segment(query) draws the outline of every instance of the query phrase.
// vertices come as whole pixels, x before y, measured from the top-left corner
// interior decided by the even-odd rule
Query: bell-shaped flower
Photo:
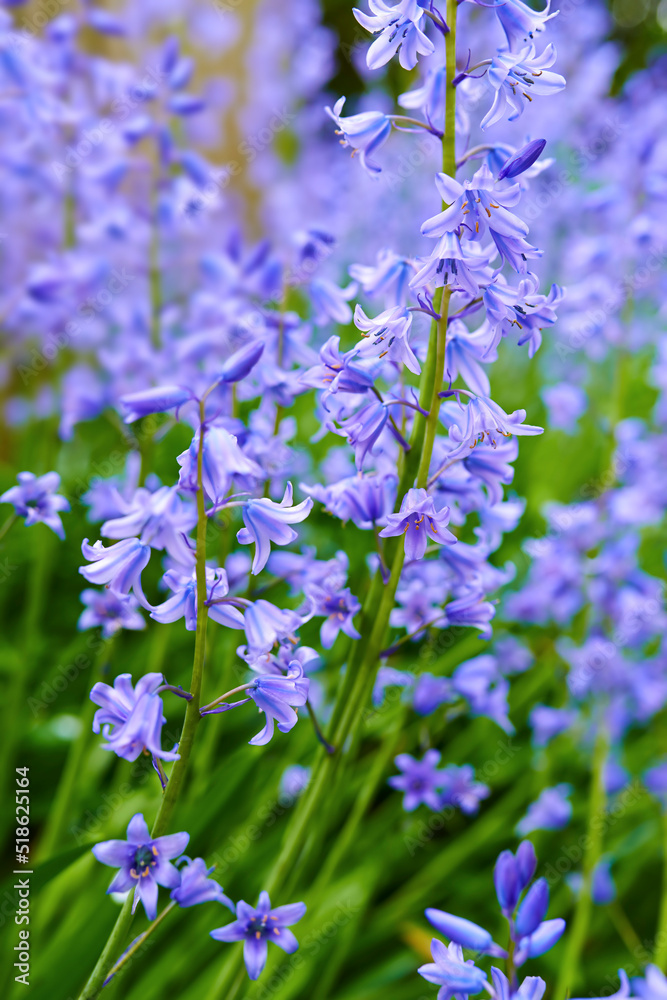
[[[342,137],[340,141],[342,146],[352,148],[354,155],[358,153],[363,168],[372,176],[381,173],[381,168],[369,158],[371,154],[381,147],[387,140],[391,132],[392,126],[391,119],[384,113],[377,111],[364,112],[346,117],[340,116],[345,102],[345,97],[341,97],[335,104],[333,110],[327,106],[326,111],[338,127],[336,133]],[[416,0],[407,0],[410,2],[416,4]]]
[[[537,829],[556,830],[563,829],[570,821],[573,808],[567,797],[572,794],[572,786],[567,783],[562,783],[556,786],[543,789],[537,800],[530,805],[526,814],[516,827],[517,833],[521,836],[526,836]]]
[[[310,496],[297,505],[292,506],[293,496],[292,484],[288,482],[283,498],[279,504],[267,498],[253,499],[243,504],[242,513],[245,527],[237,533],[237,539],[242,544],[255,544],[255,552],[252,565],[252,572],[255,576],[264,568],[271,552],[271,542],[278,545],[287,545],[298,537],[297,533],[290,525],[304,520],[312,508],[313,502]]]
[[[141,585],[141,573],[150,560],[151,549],[149,545],[143,545],[138,538],[127,538],[107,548],[98,540],[92,547],[86,538],[82,544],[83,556],[93,564],[80,567],[79,572],[93,585],[105,585],[122,594],[126,594],[133,589],[143,604],[144,600]]]
[[[365,341],[356,349],[359,357],[378,357],[406,367],[414,374],[421,374],[421,367],[409,343],[409,335],[412,327],[413,315],[406,307],[394,307],[386,310],[374,318],[368,317],[361,306],[357,304],[354,315],[355,326],[361,331]]]
[[[235,913],[234,903],[225,895],[221,886],[210,877],[215,867],[207,868],[205,861],[201,858],[190,859],[186,858],[186,865],[180,869],[180,884],[171,891],[171,899],[176,901],[180,907],[184,908],[211,901],[219,902]]]
[[[147,415],[179,408],[195,398],[191,390],[181,386],[168,385],[170,386],[153,387],[139,392],[123,395],[119,401],[125,423],[131,423]]]
[[[437,127],[442,127],[445,117],[447,85],[447,74],[446,65],[444,64],[436,68],[428,70],[423,84],[411,91],[401,94],[398,99],[399,106],[412,111],[417,110],[422,112],[429,123],[433,123]]]
[[[312,615],[316,617],[323,615],[325,620],[321,627],[320,638],[324,649],[331,649],[340,631],[354,639],[360,639],[360,634],[353,624],[353,618],[362,606],[349,588],[337,589],[314,583],[306,586],[306,595],[313,603]]]
[[[265,967],[268,951],[268,942],[271,941],[288,954],[294,953],[298,948],[298,940],[288,928],[300,920],[306,912],[306,905],[301,902],[272,908],[268,893],[264,891],[260,893],[257,909],[240,900],[236,908],[236,921],[209,933],[216,940],[227,942],[244,941],[243,954],[247,972],[250,980],[257,980]]]
[[[529,44],[516,52],[498,50],[485,77],[495,94],[492,106],[480,124],[485,129],[507,117],[509,121],[515,121],[523,112],[527,103],[531,103],[535,96],[548,96],[557,93],[565,87],[565,80],[561,75],[549,70],[556,60],[556,52],[552,44],[548,45],[538,57],[533,44]]]
[[[356,280],[368,297],[383,296],[388,307],[399,306],[406,306],[409,290],[409,281],[414,272],[414,268],[410,259],[399,255],[388,249],[384,249],[378,252],[377,265],[363,265],[358,263],[352,264],[349,268],[349,275]]]
[[[357,413],[342,422],[342,426],[349,442],[355,450],[355,463],[358,469],[362,469],[365,457],[373,448],[385,427],[389,418],[388,408],[380,401],[375,399],[360,408]]]
[[[243,452],[236,437],[223,427],[215,425],[206,425],[202,454],[202,479],[205,495],[215,504],[220,504],[229,493],[235,476],[261,480],[264,474],[259,466]],[[197,491],[197,469],[200,431],[198,428],[189,447],[176,458],[180,467],[179,484],[180,488]]]
[[[399,754],[394,762],[402,773],[387,779],[390,786],[404,793],[403,804],[403,809],[408,812],[414,811],[420,804],[424,804],[436,812],[440,810],[440,790],[444,782],[444,772],[437,770],[441,759],[441,753],[435,749],[428,749],[424,755],[421,761],[406,753]]]
[[[429,539],[440,544],[453,544],[458,540],[447,528],[450,512],[447,506],[436,512],[433,499],[423,488],[410,488],[403,498],[399,513],[387,515],[387,525],[380,533],[381,538],[405,534],[405,553],[408,560],[423,558]]]
[[[93,732],[97,734],[101,731],[108,742],[102,746],[129,761],[135,761],[145,749],[154,757],[165,760],[175,760],[179,758],[179,753],[163,751],[161,747],[161,731],[165,721],[162,699],[156,692],[165,683],[161,673],[150,673],[143,676],[133,689],[131,674],[121,674],[115,679],[113,687],[98,681],[91,690],[90,699],[100,707],[93,718]]]
[[[118,594],[107,588],[101,590],[87,589],[82,592],[80,596],[82,603],[86,606],[79,618],[77,627],[80,631],[101,626],[103,637],[108,638],[120,629],[137,630],[145,629],[146,624],[138,609],[138,601],[131,595],[124,595]]]
[[[298,717],[292,706],[301,707],[307,703],[310,680],[305,677],[301,663],[297,660],[291,660],[286,676],[268,675],[257,677],[248,692],[250,698],[265,715],[266,722],[263,730],[249,741],[250,745],[261,746],[269,742],[274,734],[274,726],[276,722],[280,732],[287,733],[296,725]]]
[[[254,602],[246,611],[244,617],[244,624],[247,642],[247,647],[240,647],[240,654],[255,658],[269,652],[277,642],[292,636],[305,620],[298,612],[279,608],[265,600],[261,599]]]
[[[558,12],[550,13],[551,0],[546,0],[546,7],[541,11],[536,11],[522,0],[504,0],[495,4],[495,12],[505,32],[510,48],[515,49],[521,47],[538,33],[544,30],[547,21],[556,16]]]
[[[479,240],[488,232],[508,237],[525,237],[528,233],[528,226],[507,208],[517,203],[520,193],[518,185],[498,185],[487,165],[483,164],[470,179],[461,183],[444,173],[437,174],[435,179],[437,190],[448,208],[422,223],[421,232],[428,237],[438,238],[458,230],[463,225],[466,229],[470,239]]]
[[[508,415],[503,411],[501,407],[488,397],[474,395],[463,390],[458,393],[459,397],[468,396],[469,402],[460,410],[455,422],[449,427],[449,437],[454,446],[448,457],[450,461],[464,455],[487,437],[490,444],[495,447],[497,433],[506,438],[511,435],[535,435],[543,433],[543,429],[536,426],[524,424],[526,410],[518,410]]]
[[[55,472],[49,472],[37,478],[32,472],[22,472],[17,475],[18,485],[11,487],[0,496],[0,503],[8,503],[13,505],[16,515],[25,518],[26,527],[42,522],[63,540],[65,536],[59,512],[70,510],[70,503],[66,498],[56,493],[60,483],[60,476]]]
[[[189,834],[185,832],[177,833],[152,839],[142,813],[138,813],[131,819],[127,829],[127,839],[102,842],[91,848],[94,855],[101,863],[120,869],[106,892],[125,892],[134,889],[133,913],[140,900],[150,921],[155,920],[157,913],[158,885],[173,889],[181,883],[181,873],[170,861],[183,853],[189,840]]]
[[[170,569],[163,575],[163,582],[172,592],[172,596],[159,606],[149,606],[150,617],[163,624],[171,623],[184,618],[186,630],[195,632],[197,617],[197,590],[196,569],[193,565],[192,571],[188,574],[177,569]],[[224,601],[229,591],[229,587],[226,572],[221,568],[206,567],[207,602],[211,619],[229,628],[240,629],[244,628],[244,618],[242,612],[232,604]]]
[[[537,160],[543,151],[546,145],[546,139],[537,139],[529,142],[519,149],[508,158],[501,168],[498,174],[498,180],[510,179],[521,174],[530,169]]]
[[[427,908],[425,912],[426,917],[439,933],[464,948],[483,953],[490,953],[493,945],[492,937],[490,933],[478,925],[468,920],[435,908]]]
[[[352,311],[348,301],[356,294],[357,286],[353,281],[345,289],[326,279],[318,278],[312,280],[309,286],[310,297],[314,312],[313,321],[317,326],[324,326],[332,322],[342,325],[348,325],[352,319]]]
[[[493,986],[492,1000],[542,1000],[546,989],[546,983],[539,977],[527,977],[515,991],[504,973],[494,966],[491,970]]]
[[[369,69],[377,69],[385,65],[396,53],[400,48],[399,63],[405,69],[410,70],[415,67],[418,55],[429,56],[435,51],[435,47],[422,29],[421,25],[424,18],[424,10],[416,0],[400,0],[396,5],[390,5],[381,0],[369,0],[370,15],[353,7],[353,13],[359,23],[371,33],[379,35],[370,46],[366,56]]]
[[[475,273],[484,271],[490,276],[489,267],[490,261],[487,251],[474,241],[462,242],[458,232],[445,232],[439,240],[431,256],[422,261],[422,266],[410,283],[412,288],[421,289],[433,282],[436,287],[447,287],[454,291],[463,291],[473,298],[479,294],[481,278],[477,278]]]
[[[481,992],[486,984],[486,976],[484,972],[476,967],[472,960],[464,961],[461,946],[453,942],[447,947],[437,939],[433,939],[431,945],[431,953],[434,961],[421,966],[418,970],[419,974],[429,982],[445,988],[444,996],[451,996],[455,994],[473,995]]]
[[[105,521],[100,531],[104,538],[125,539],[137,535],[140,541],[157,550],[166,549],[173,558],[181,562],[189,563],[191,556],[191,549],[186,537],[195,525],[197,518],[195,506],[190,500],[186,501],[179,495],[176,487],[163,486],[153,491],[143,488],[137,489],[122,515]]]

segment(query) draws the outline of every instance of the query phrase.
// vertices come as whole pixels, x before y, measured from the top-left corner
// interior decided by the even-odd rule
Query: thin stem
[[[667,968],[667,811],[662,815],[663,843],[663,874],[662,893],[658,926],[655,941],[654,964],[664,972]]]
[[[18,518],[18,516],[16,513],[12,513],[6,520],[0,528],[0,541],[2,541]]]
[[[335,747],[330,744],[326,739],[322,731],[310,700],[306,700],[306,707],[315,731],[318,740],[329,754],[335,753]]]
[[[197,618],[192,678],[190,685],[191,699],[187,702],[184,722],[178,747],[180,756],[174,764],[151,834],[154,839],[164,834],[169,824],[182,787],[197,726],[200,721],[200,702],[206,646],[206,632],[208,616],[206,601],[206,539],[207,521],[203,485],[204,403],[200,401],[200,430],[197,460],[197,511],[196,568]],[[96,965],[78,1000],[92,1000],[99,995],[113,958],[122,946],[132,921],[132,894],[126,900]]]
[[[584,858],[583,873],[583,882],[570,928],[568,944],[554,994],[555,1000],[565,1000],[577,978],[581,956],[587,937],[592,909],[592,889],[593,875],[602,853],[606,806],[606,793],[604,779],[604,773],[608,752],[608,737],[601,726],[597,738],[594,752],[591,782],[586,854]]]
[[[129,947],[110,971],[103,984],[104,987],[130,960],[147,939],[158,927],[161,924],[168,914],[172,912],[177,905],[176,901],[172,901],[158,916],[150,925],[145,932],[138,936],[131,946]]]
[[[200,713],[203,714],[209,711],[224,701],[231,696],[253,687],[256,682],[252,681],[232,689],[215,699],[210,703],[200,709]]]

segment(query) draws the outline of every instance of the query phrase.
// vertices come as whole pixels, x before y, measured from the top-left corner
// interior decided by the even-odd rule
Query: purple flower
[[[494,882],[497,898],[502,911],[506,916],[510,916],[514,911],[522,892],[526,888],[533,876],[537,865],[537,860],[533,846],[529,841],[525,841],[520,844],[515,856],[510,850],[503,851],[498,857],[494,871]]]
[[[553,739],[570,728],[576,721],[578,717],[576,710],[560,709],[542,705],[537,705],[531,712],[529,718],[530,725],[533,730],[533,741],[535,746],[544,747]]]
[[[91,583],[98,585],[106,584],[112,589],[122,594],[127,594],[133,587],[139,598],[143,599],[141,584],[141,573],[150,560],[151,549],[149,545],[144,545],[136,538],[127,538],[107,548],[98,540],[92,547],[85,538],[82,544],[82,553],[93,565],[80,567],[79,572]]]
[[[532,101],[535,96],[550,96],[565,88],[565,80],[561,75],[549,70],[556,60],[556,52],[552,44],[548,45],[538,57],[533,44],[529,44],[516,52],[499,50],[493,59],[487,74],[488,83],[495,93],[492,106],[481,122],[483,130],[507,117],[509,121],[514,121],[523,114],[526,104]]]
[[[538,12],[521,0],[502,0],[495,5],[495,12],[505,32],[510,48],[514,49],[533,39],[535,34],[544,30],[546,22],[557,15],[558,11],[551,14],[549,12],[551,0],[547,0],[544,10]]]
[[[214,870],[214,866],[208,869],[205,862],[202,858],[195,858],[194,860],[186,859],[187,863],[180,871],[180,884],[171,891],[171,899],[176,901],[178,905],[184,908],[210,901],[218,901],[235,913],[235,907],[232,901],[225,895],[221,886],[215,881],[209,877]]]
[[[161,386],[122,396],[119,401],[125,422],[131,423],[145,416],[156,413],[179,408],[194,398],[193,393],[188,388],[177,386]]]
[[[641,1000],[667,1000],[667,978],[661,970],[655,965],[647,965],[645,979],[633,979],[633,993]],[[621,970],[619,974],[622,986],[620,991],[608,1000],[621,1000],[631,995],[626,974]]]
[[[118,594],[112,590],[106,588],[102,590],[86,589],[80,594],[81,602],[87,606],[79,618],[77,628],[82,631],[102,625],[102,634],[106,639],[121,629],[136,630],[144,629],[146,623],[137,610],[139,606],[137,601],[133,596]]]
[[[563,828],[569,823],[572,813],[572,806],[567,798],[572,792],[572,786],[566,783],[562,783],[556,786],[544,789],[536,801],[530,805],[526,815],[516,826],[517,834],[525,836],[536,830],[558,830]]]
[[[357,413],[345,420],[342,425],[348,440],[355,450],[355,461],[357,468],[361,471],[366,455],[373,452],[373,448],[385,427],[389,417],[388,408],[378,400],[373,400],[363,406]]]
[[[219,425],[206,426],[202,454],[202,482],[206,496],[215,504],[220,504],[229,493],[234,477],[248,477],[259,480],[263,479],[263,473],[260,467],[244,453],[235,436]],[[197,469],[200,431],[198,428],[189,447],[176,458],[181,468],[179,478],[179,486],[185,489],[197,491]]]
[[[137,813],[129,822],[126,840],[111,840],[97,844],[92,849],[94,856],[102,863],[120,869],[106,892],[125,892],[134,888],[133,912],[141,899],[149,920],[154,920],[157,914],[158,884],[171,889],[178,887],[181,881],[181,872],[169,861],[182,854],[189,840],[189,834],[183,832],[152,839],[142,813]]]
[[[464,961],[462,947],[453,941],[448,947],[437,939],[433,939],[431,945],[431,953],[434,961],[421,966],[418,970],[419,974],[429,982],[440,986],[443,998],[461,994],[465,996],[481,992],[486,982],[486,977],[483,971],[475,967],[473,960]]]
[[[233,383],[244,379],[258,362],[264,350],[264,344],[258,341],[246,345],[238,350],[223,364],[219,378],[222,383]]]
[[[529,169],[536,161],[543,151],[546,145],[546,139],[531,140],[507,159],[498,174],[498,180],[509,179],[519,175]]]
[[[280,781],[280,798],[281,804],[292,804],[305,790],[309,783],[311,774],[311,768],[296,764],[287,767],[281,776]]]
[[[351,147],[354,153],[358,152],[362,167],[372,176],[381,173],[381,168],[368,157],[385,143],[391,133],[392,123],[388,116],[379,111],[363,112],[352,116],[342,117],[341,113],[346,97],[341,97],[334,106],[333,110],[327,106],[326,111],[337,126],[337,134],[342,136],[341,143],[342,147]],[[414,4],[415,0],[408,0]]]
[[[277,503],[267,498],[253,499],[244,504],[242,512],[245,527],[237,533],[237,539],[242,544],[255,543],[255,552],[252,565],[252,572],[255,576],[264,568],[271,552],[271,542],[280,545],[287,545],[298,537],[296,532],[288,525],[303,521],[311,510],[313,502],[310,497],[292,507],[293,493],[291,483],[287,483],[282,501]]]
[[[97,734],[101,731],[108,742],[102,748],[111,751],[129,761],[135,761],[145,749],[154,757],[166,760],[178,760],[179,753],[163,751],[161,747],[161,731],[165,721],[162,700],[156,692],[165,683],[161,673],[148,673],[141,678],[133,689],[131,674],[121,674],[115,679],[113,687],[98,681],[91,690],[90,699],[100,707],[93,719],[93,732]]]
[[[146,605],[149,609],[151,618],[161,623],[172,623],[184,617],[186,630],[195,631],[197,619],[197,597],[196,566],[189,575],[181,569],[170,569],[163,575],[163,582],[173,593],[166,601],[157,606]],[[239,609],[225,600],[229,588],[225,569],[206,566],[207,601],[210,618],[228,628],[239,629],[244,628],[244,617]]]
[[[384,358],[399,365],[403,365],[416,375],[421,374],[421,367],[409,343],[409,335],[412,327],[413,315],[406,307],[395,306],[384,311],[374,318],[368,317],[360,305],[356,305],[354,316],[355,325],[361,332],[365,340],[358,349],[359,356]]]
[[[32,472],[22,472],[17,475],[18,484],[4,492],[0,497],[0,502],[12,504],[17,515],[25,518],[26,527],[41,522],[48,526],[59,538],[64,539],[65,535],[59,512],[70,510],[70,503],[66,498],[56,493],[60,483],[60,476],[55,472],[49,472],[37,478]]]
[[[541,396],[548,410],[548,420],[551,427],[560,429],[569,434],[576,433],[578,420],[586,410],[587,404],[587,395],[581,387],[567,382],[563,382],[543,388]]]
[[[473,240],[480,240],[487,232],[507,237],[524,238],[528,232],[528,226],[503,204],[515,205],[519,193],[517,185],[499,186],[485,163],[471,179],[463,184],[443,173],[436,174],[436,187],[443,201],[448,207],[440,213],[424,222],[421,228],[423,234],[431,238],[438,238],[459,231],[461,226],[465,226]]]
[[[591,892],[591,897],[595,905],[601,906],[610,904],[616,899],[617,893],[617,889],[611,871],[612,859],[608,858],[603,858],[598,863],[593,872]]]
[[[389,778],[388,783],[397,790],[404,792],[403,807],[405,811],[412,812],[421,804],[425,804],[435,811],[439,811],[441,807],[441,801],[440,790],[445,781],[444,772],[436,770],[441,758],[440,752],[434,749],[429,749],[424,755],[421,761],[406,753],[399,754],[395,759],[395,764],[404,773]]]
[[[413,696],[413,709],[418,715],[425,716],[429,715],[443,704],[450,702],[454,699],[451,681],[449,678],[436,677],[428,673],[420,674],[416,683]]]
[[[421,289],[433,282],[436,287],[448,287],[453,291],[461,291],[473,298],[479,294],[480,283],[474,273],[483,270],[488,272],[489,262],[488,252],[480,247],[478,243],[471,241],[462,242],[458,233],[448,231],[441,236],[431,256],[422,261],[422,266],[410,283],[411,288]]]
[[[224,927],[211,931],[211,936],[217,940],[227,942],[244,941],[244,959],[250,980],[257,980],[266,965],[268,941],[272,941],[289,955],[298,950],[298,942],[294,935],[288,928],[299,921],[306,912],[306,906],[302,902],[271,908],[268,892],[260,892],[257,908],[253,908],[242,900],[238,902],[236,909],[237,919]]]
[[[322,644],[325,649],[331,649],[340,631],[352,638],[357,640],[361,637],[353,623],[354,616],[360,610],[361,604],[348,588],[336,590],[315,584],[311,584],[306,589],[306,594],[314,603],[313,615],[317,616],[324,615],[326,619],[321,627],[320,636]]]
[[[518,410],[508,415],[490,397],[476,396],[463,390],[458,394],[468,396],[470,402],[457,413],[449,414],[453,421],[449,430],[449,437],[454,447],[448,456],[450,461],[463,455],[487,438],[493,448],[496,444],[496,433],[506,438],[512,434],[521,435],[535,435],[543,433],[543,429],[536,426],[524,424],[526,410]]]
[[[435,50],[434,46],[420,26],[425,11],[416,0],[400,0],[396,5],[390,5],[381,0],[369,0],[370,15],[353,7],[354,15],[359,23],[371,33],[380,33],[378,38],[373,41],[367,53],[367,64],[370,69],[377,69],[385,65],[396,53],[400,47],[399,63],[405,70],[413,69],[417,62],[417,55],[430,56]]]
[[[474,815],[478,812],[480,803],[490,795],[490,789],[482,783],[474,780],[475,775],[474,768],[470,765],[457,766],[453,763],[445,767],[441,773],[442,779],[442,791],[440,797],[440,808],[450,805],[454,805],[467,815]]]
[[[425,912],[426,917],[436,930],[461,947],[480,952],[488,952],[492,950],[493,942],[491,934],[480,926],[468,920],[434,908],[427,908]]]
[[[424,488],[410,488],[404,497],[398,514],[391,514],[387,516],[388,525],[379,533],[382,538],[405,534],[405,552],[407,560],[420,559],[424,556],[429,538],[439,544],[454,544],[457,539],[447,528],[450,512],[447,506],[436,512],[433,499]]]
[[[277,723],[280,732],[287,733],[296,725],[298,718],[297,713],[292,706],[303,707],[307,702],[310,681],[304,677],[303,668],[299,660],[291,660],[286,676],[270,675],[259,676],[253,683],[253,687],[249,691],[249,697],[266,716],[265,728],[248,742],[252,745],[261,746],[269,742],[274,734],[274,723]]]
[[[247,655],[257,657],[269,651],[276,643],[293,635],[305,619],[295,611],[279,608],[265,600],[259,599],[247,608],[244,616],[245,630],[247,642]],[[244,655],[245,649],[240,655]]]

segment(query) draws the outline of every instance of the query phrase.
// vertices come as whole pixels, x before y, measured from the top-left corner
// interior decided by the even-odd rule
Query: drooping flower
[[[399,754],[395,759],[395,764],[404,773],[389,778],[388,783],[397,790],[404,792],[403,807],[407,812],[412,812],[421,804],[425,804],[434,811],[439,811],[441,804],[440,790],[445,782],[445,774],[437,769],[441,759],[441,753],[434,749],[428,749],[421,761],[406,753]]]
[[[121,410],[126,423],[131,423],[145,416],[174,409],[178,409],[195,398],[192,391],[184,387],[173,386],[159,386],[122,396],[119,401]]]
[[[223,427],[214,424],[206,426],[202,451],[202,482],[206,496],[215,504],[220,504],[229,493],[235,476],[261,480],[264,474],[258,464],[247,456],[239,446],[237,438]],[[179,478],[179,486],[184,489],[197,491],[197,469],[200,433],[198,428],[189,447],[176,458],[181,468]]]
[[[379,533],[382,538],[405,534],[405,553],[408,560],[423,558],[429,538],[439,544],[453,544],[458,540],[447,528],[450,512],[447,506],[436,512],[433,499],[424,488],[410,488],[404,497],[398,514],[391,514],[387,516],[388,525]]]
[[[125,892],[134,888],[133,912],[141,900],[149,920],[154,920],[157,914],[158,884],[174,890],[181,883],[181,873],[170,861],[183,853],[189,840],[189,833],[183,832],[152,839],[143,815],[138,812],[129,822],[126,840],[111,840],[97,844],[91,850],[100,863],[120,869],[106,892]]]
[[[250,745],[261,746],[269,742],[273,735],[275,722],[281,732],[287,733],[296,725],[298,718],[293,706],[302,707],[307,703],[310,681],[304,675],[303,668],[299,660],[291,660],[286,676],[266,675],[256,678],[248,692],[250,698],[265,715],[266,719],[264,729],[249,741]]]
[[[532,102],[534,96],[549,96],[557,93],[565,87],[565,80],[561,75],[549,70],[556,60],[556,51],[550,43],[538,57],[532,42],[515,52],[499,50],[493,59],[486,78],[495,93],[492,107],[481,122],[483,130],[507,117],[509,121],[515,121],[523,112],[527,103]]]
[[[108,638],[120,629],[137,630],[144,629],[146,624],[138,609],[139,605],[137,600],[131,595],[118,594],[107,588],[102,590],[86,589],[80,595],[81,602],[86,606],[79,618],[76,628],[83,630],[101,626],[103,637]]]
[[[156,692],[165,682],[161,673],[149,673],[141,677],[133,689],[131,674],[121,674],[115,679],[113,687],[98,681],[91,690],[90,699],[101,708],[94,715],[93,732],[97,734],[101,731],[108,742],[102,748],[109,750],[129,761],[135,761],[145,749],[154,757],[165,760],[175,760],[179,758],[179,753],[163,751],[161,747],[161,731],[165,721],[162,699]]]
[[[472,960],[464,961],[462,947],[453,941],[448,947],[436,938],[431,941],[431,953],[434,961],[421,966],[418,970],[419,974],[429,982],[436,984],[444,989],[444,996],[450,997],[458,994],[469,995],[481,992],[486,982],[486,976],[484,972],[476,967]]]
[[[520,836],[525,836],[538,829],[557,830],[564,828],[569,822],[572,815],[572,804],[567,800],[572,791],[572,786],[567,783],[562,783],[556,786],[544,789],[536,801],[530,805],[525,817],[517,824],[516,829]]]
[[[80,567],[79,572],[92,584],[99,585],[105,584],[120,594],[127,594],[132,588],[143,603],[143,595],[141,585],[141,573],[150,560],[151,546],[142,544],[138,538],[126,538],[106,548],[100,540],[96,541],[92,547],[86,538],[82,543],[82,554],[94,564]]]
[[[488,397],[480,396],[461,390],[457,395],[469,397],[469,402],[457,412],[452,409],[448,416],[450,421],[449,436],[454,446],[448,456],[449,462],[463,455],[487,438],[493,448],[496,444],[496,434],[507,437],[513,434],[520,435],[535,435],[543,433],[543,428],[523,423],[526,415],[526,410],[517,410],[507,415],[498,404]]]
[[[55,472],[50,472],[38,477],[31,472],[22,472],[17,475],[18,485],[11,487],[0,496],[0,503],[12,504],[17,515],[24,518],[26,526],[43,523],[50,528],[60,539],[64,539],[65,535],[59,512],[70,510],[70,503],[66,498],[56,492],[60,484],[60,476]]]
[[[298,942],[294,935],[288,928],[298,922],[306,912],[306,905],[301,902],[272,908],[268,893],[263,891],[260,895],[257,907],[253,908],[242,900],[238,902],[236,909],[237,918],[234,922],[210,932],[213,939],[225,942],[244,941],[244,960],[250,980],[257,980],[265,966],[267,958],[268,941],[272,941],[289,955],[298,950]]]
[[[187,864],[180,869],[180,884],[171,891],[171,899],[176,901],[178,905],[184,908],[211,901],[219,902],[235,913],[235,907],[233,903],[225,894],[221,886],[213,879],[209,877],[214,870],[214,866],[208,869],[205,862],[202,858],[186,859]]]
[[[197,590],[196,567],[193,567],[190,573],[186,573],[184,568],[168,570],[163,577],[163,582],[172,592],[172,596],[158,606],[146,605],[150,611],[150,617],[163,624],[171,623],[184,618],[186,630],[195,631],[197,622]],[[229,628],[238,629],[244,628],[244,617],[241,611],[233,604],[225,599],[229,591],[227,576],[223,568],[206,566],[206,577],[208,613],[211,619]]]
[[[375,162],[370,159],[370,155],[382,146],[387,140],[391,132],[392,126],[391,118],[379,111],[364,112],[346,117],[340,116],[345,102],[345,97],[341,97],[335,104],[333,110],[327,106],[326,111],[337,126],[337,134],[342,136],[340,141],[342,146],[352,148],[354,154],[359,153],[359,159],[364,169],[372,176],[380,173],[381,169]],[[416,4],[415,0],[407,0]]]
[[[267,498],[253,499],[243,504],[242,513],[245,527],[237,533],[237,540],[243,544],[255,543],[255,552],[252,565],[252,572],[255,576],[264,568],[271,552],[271,542],[280,545],[287,545],[298,537],[297,532],[288,525],[304,521],[311,509],[314,501],[309,497],[293,507],[293,492],[291,483],[287,483],[283,498],[279,504]]]
[[[409,343],[409,334],[412,327],[412,313],[405,307],[396,306],[384,311],[374,318],[368,317],[361,306],[357,304],[354,315],[355,324],[365,339],[357,350],[360,357],[375,357],[384,358],[399,365],[403,365],[415,374],[420,374],[421,367]]]
[[[353,13],[359,23],[371,33],[380,33],[371,45],[367,53],[367,64],[370,69],[377,69],[385,65],[396,53],[400,48],[399,63],[405,70],[413,69],[417,62],[417,55],[429,56],[435,51],[434,45],[420,27],[424,14],[424,8],[420,6],[416,0],[401,0],[393,6],[381,0],[369,0],[370,15],[353,7]]]
[[[306,596],[314,602],[313,614],[317,616],[324,615],[325,619],[321,627],[320,636],[322,644],[325,649],[331,649],[340,631],[354,639],[359,639],[360,635],[353,623],[353,618],[361,607],[360,603],[347,587],[339,590],[311,583],[306,589]]]

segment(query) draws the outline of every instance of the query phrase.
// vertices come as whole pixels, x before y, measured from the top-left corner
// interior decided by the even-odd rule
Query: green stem
[[[177,905],[176,901],[172,901],[157,917],[150,925],[145,932],[140,935],[108,973],[107,980],[111,977],[116,975],[132,958],[150,935],[157,929],[167,916]]]
[[[46,828],[40,843],[37,857],[40,861],[49,857],[59,845],[63,839],[85,753],[90,741],[93,716],[97,707],[90,699],[89,693],[86,688],[85,701],[80,713],[81,729],[70,749],[62,776],[59,783]],[[93,673],[94,681],[99,678],[109,663],[114,641],[117,635],[113,635],[109,640],[99,640],[101,644],[94,666]]]
[[[179,745],[179,758],[174,764],[151,834],[154,839],[164,834],[169,824],[182,787],[192,747],[196,729],[200,720],[200,702],[206,646],[206,633],[208,614],[206,602],[206,539],[207,523],[203,486],[203,454],[205,405],[203,400],[200,404],[200,431],[197,461],[197,510],[198,514],[197,529],[196,560],[197,620],[192,678],[190,685],[191,699],[187,702],[184,722]],[[92,1000],[99,995],[113,958],[121,948],[132,921],[132,894],[126,900],[98,961],[78,1000]]]
[[[18,518],[18,514],[12,513],[6,520],[0,528],[0,541],[2,541]]]
[[[664,972],[667,970],[667,811],[662,815],[663,845],[663,873],[662,894],[658,926],[655,942],[654,964]]]
[[[604,781],[604,773],[608,752],[608,738],[602,727],[597,738],[594,752],[591,782],[587,842],[583,868],[583,882],[570,930],[567,947],[554,994],[554,1000],[565,1000],[577,979],[581,955],[586,942],[592,910],[592,884],[594,871],[600,859],[602,852],[606,810],[606,793]]]

